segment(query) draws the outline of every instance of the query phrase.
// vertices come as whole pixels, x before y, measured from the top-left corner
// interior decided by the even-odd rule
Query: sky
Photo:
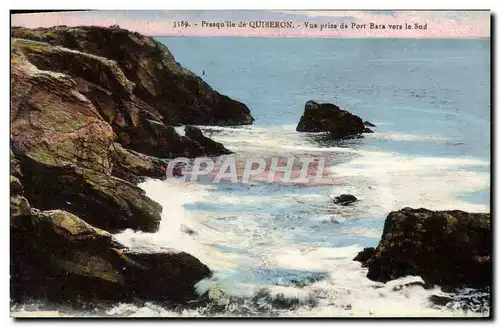
[[[39,13],[35,14],[16,14],[11,17],[11,26],[38,27],[49,27],[57,25],[77,26],[84,25],[109,26],[114,25],[150,36],[243,36],[266,37],[391,37],[414,38],[490,38],[490,11],[484,11],[338,11],[258,11],[254,10],[236,11],[213,10],[195,11],[124,10],[116,11],[100,11]],[[274,22],[269,27],[264,22]]]

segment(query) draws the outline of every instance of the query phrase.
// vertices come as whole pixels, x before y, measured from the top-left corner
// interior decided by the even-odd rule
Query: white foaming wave
[[[365,237],[370,238],[377,238],[381,236],[381,233],[380,228],[376,228],[356,227],[350,227],[342,229],[342,233],[346,235],[352,236],[352,235]]]
[[[198,126],[204,131],[213,131],[217,132],[209,135],[215,141],[222,143],[227,147],[234,150],[259,153],[259,151],[263,152],[282,151],[298,152],[302,151],[307,152],[352,152],[352,149],[341,147],[317,147],[304,137],[310,133],[297,133],[295,130],[295,125],[288,124],[269,127],[248,126],[226,127],[212,126],[208,127],[204,126]]]
[[[142,248],[157,249],[161,247],[172,247],[193,255],[212,268],[226,269],[235,267],[239,257],[237,253],[222,256],[218,250],[198,240],[196,235],[202,235],[202,239],[220,239],[220,232],[207,226],[199,216],[186,210],[183,205],[198,201],[204,198],[211,186],[172,180],[161,181],[149,179],[145,182],[138,185],[147,192],[145,194],[163,206],[159,230],[155,233],[146,233],[129,229],[115,235],[116,239],[130,248]],[[197,234],[190,235],[184,231],[185,226]]]
[[[318,305],[312,307],[305,306],[282,312],[282,316],[322,316],[337,317],[341,316],[362,317],[371,317],[418,316],[422,317],[443,316],[481,316],[481,313],[465,313],[460,310],[452,310],[433,307],[428,297],[434,294],[442,294],[438,287],[428,290],[418,285],[399,287],[413,282],[423,282],[419,276],[407,276],[384,284],[369,280],[366,276],[366,269],[352,259],[362,248],[356,245],[340,248],[317,248],[311,251],[291,251],[285,255],[276,254],[274,263],[283,268],[319,271],[328,271],[328,277],[301,288],[298,294],[288,290],[281,293],[285,296],[301,298],[304,302],[307,298],[314,298]]]
[[[378,132],[373,134],[369,134],[370,137],[375,139],[395,141],[427,141],[431,142],[438,141],[450,141],[454,140],[453,138],[439,135],[424,135],[410,134],[396,133],[382,132]]]
[[[489,212],[489,205],[471,203],[457,197],[465,193],[479,191],[489,187],[490,173],[470,170],[473,167],[489,167],[489,162],[477,159],[467,158],[409,157],[395,153],[383,152],[358,151],[362,155],[347,163],[329,168],[330,174],[342,185],[351,185],[332,188],[332,196],[351,192],[355,195],[362,195],[362,200],[354,207],[345,210],[357,210],[363,212],[364,216],[376,217],[394,210],[398,210],[404,207],[423,207],[436,210],[451,210],[458,209],[475,212]]]
[[[179,135],[185,136],[185,134],[184,127],[186,126],[175,126],[174,129]]]
[[[226,196],[210,193],[210,186],[175,181],[159,181],[149,180],[141,185],[148,195],[164,207],[160,232],[154,234],[125,232],[118,235],[125,245],[148,246],[171,246],[193,254],[214,271],[214,277],[197,282],[196,288],[199,294],[222,294],[224,304],[232,297],[251,298],[264,287],[268,292],[269,301],[297,302],[301,305],[273,312],[285,316],[415,316],[460,316],[473,314],[455,310],[432,307],[428,297],[439,290],[426,290],[419,286],[410,286],[398,291],[393,290],[395,283],[407,283],[406,278],[383,285],[366,279],[366,269],[352,259],[362,248],[358,245],[337,248],[317,247],[290,243],[280,236],[280,232],[263,229],[262,216],[245,215],[245,221],[237,217],[215,223],[212,219],[219,219],[228,213],[211,217],[205,212],[191,212],[184,209],[184,204],[207,200],[216,203],[238,204],[242,203],[267,205],[281,203],[277,198]],[[443,208],[443,201],[456,201],[448,205],[452,209],[468,207],[465,203],[454,199],[456,189],[467,185],[468,189],[478,189],[485,185],[483,173],[478,173],[475,179],[471,172],[456,170],[487,163],[475,159],[431,158],[410,158],[391,153],[363,152],[363,157],[346,164],[334,167],[332,172],[344,183],[335,188],[335,192],[343,191],[352,193],[360,198],[359,204],[345,209],[370,212],[379,217],[388,211],[410,205],[417,195],[415,202],[418,206]],[[302,287],[275,285],[265,285],[248,277],[255,277],[252,272],[263,267],[322,273],[328,274],[326,278]],[[151,304],[140,307],[127,306],[116,311],[132,316],[198,316],[204,313],[197,310],[187,310],[179,314]],[[208,244],[235,246],[249,251],[235,252],[219,250]],[[193,237],[181,232],[181,225],[186,225],[199,233],[199,237]],[[369,232],[362,228],[353,227],[350,231],[357,235]],[[429,186],[438,183],[448,185],[443,192],[443,186],[429,192]],[[229,309],[216,315],[232,315]],[[212,226],[205,224],[206,219]],[[411,277],[418,281],[420,277]],[[348,227],[343,232],[350,232]]]

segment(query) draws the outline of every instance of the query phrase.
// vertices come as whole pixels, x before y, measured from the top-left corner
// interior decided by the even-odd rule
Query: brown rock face
[[[143,101],[156,108],[163,117],[163,123],[168,124],[225,125],[236,125],[251,124],[254,120],[248,108],[243,104],[215,91],[200,78],[177,63],[167,47],[149,37],[134,33],[118,28],[109,28],[84,26],[78,27],[60,27],[35,29],[13,28],[11,33],[12,37],[41,41],[110,59],[117,63],[127,78],[135,84],[134,94]]]
[[[85,96],[78,92],[76,83],[70,76],[63,73],[41,70],[28,61],[28,57],[25,52],[36,51],[40,55],[56,51],[47,45],[31,41],[14,40],[11,67],[12,72],[11,87],[11,138],[12,150],[15,155],[15,163],[23,174],[19,176],[28,200],[39,209],[47,210],[63,208],[78,215],[97,226],[115,231],[128,228],[138,229],[151,232],[157,230],[160,220],[161,206],[146,197],[142,190],[124,181],[110,175],[113,169],[110,149],[114,136],[111,126],[103,120],[95,106]]]
[[[171,249],[159,249],[149,252],[130,251],[113,239],[109,232],[117,232],[128,228],[149,232],[157,232],[161,218],[162,207],[146,196],[144,191],[135,185],[146,177],[165,178],[165,163],[161,158],[219,155],[223,146],[206,138],[193,139],[178,134],[170,124],[207,124],[228,125],[251,124],[253,120],[246,106],[214,91],[198,77],[181,67],[174,59],[166,47],[150,38],[116,28],[82,27],[75,28],[57,27],[33,30],[22,28],[12,28],[11,65],[11,273],[12,299],[19,300],[34,297],[57,299],[70,299],[76,297],[119,300],[132,297],[154,300],[184,301],[195,297],[194,283],[212,274],[207,266],[189,254]]]
[[[313,101],[308,101],[305,106],[305,110],[296,129],[299,132],[329,132],[332,139],[337,139],[360,134],[373,132],[370,129],[366,128],[361,118],[346,111],[333,104],[325,103],[320,104]]]
[[[210,270],[197,259],[187,253],[170,249],[144,253],[129,250],[115,240],[108,232],[95,228],[72,214],[62,210],[40,211],[31,207],[26,199],[21,196],[11,197],[11,207],[16,209],[11,214],[11,295],[13,300],[21,301],[33,297],[46,298],[56,301],[72,300],[75,298],[121,300],[125,298],[141,298],[151,300],[172,300],[182,302],[196,297],[194,286],[198,281],[211,275]]]
[[[404,208],[404,209],[390,213],[386,219],[381,240],[377,248],[366,248],[353,259],[362,262],[363,266],[369,268],[367,277],[373,280],[384,282],[407,275],[419,275],[428,283],[454,288],[459,287],[482,287],[491,285],[492,266],[490,257],[492,246],[490,223],[490,214],[474,213],[469,213],[457,210],[451,211],[432,211],[425,209],[418,209]]]
[[[105,173],[110,171],[107,147],[113,142],[114,135],[112,129],[100,116],[97,110],[89,100],[76,90],[76,83],[68,75],[39,69],[28,61],[19,43],[26,45],[21,41],[13,40],[12,49],[11,72],[11,136],[14,152],[25,153],[31,158],[49,165],[64,166],[74,164],[90,169]],[[36,48],[41,45],[32,42],[31,46]]]

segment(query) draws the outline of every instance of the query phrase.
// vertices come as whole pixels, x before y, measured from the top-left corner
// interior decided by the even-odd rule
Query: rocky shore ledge
[[[154,253],[140,253],[129,251],[109,234],[130,228],[137,231],[154,232],[158,230],[163,208],[135,185],[146,177],[165,178],[165,166],[162,159],[176,157],[215,156],[231,152],[219,144],[204,137],[199,129],[190,128],[186,136],[179,135],[172,126],[179,125],[233,125],[250,124],[254,121],[249,110],[244,104],[215,91],[200,78],[177,63],[167,47],[151,38],[119,28],[57,26],[59,27],[32,29],[13,27],[11,31],[11,295],[13,301],[36,297],[57,299],[81,296],[96,298],[120,298],[131,296],[147,299],[184,301],[194,296],[194,284],[211,274],[209,268],[189,254],[171,249],[159,249]]]

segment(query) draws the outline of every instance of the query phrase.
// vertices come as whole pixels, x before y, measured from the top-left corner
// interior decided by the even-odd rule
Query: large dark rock
[[[55,45],[110,59],[116,62],[128,80],[135,83],[134,95],[156,109],[161,113],[164,124],[226,125],[234,125],[251,124],[254,120],[247,106],[215,91],[199,77],[181,66],[175,59],[166,46],[150,37],[145,36],[115,27],[110,28],[91,26],[70,27],[64,26],[59,27],[31,29],[16,27],[11,29],[11,37],[45,42]]]
[[[492,269],[491,262],[492,238],[490,226],[490,214],[482,213],[469,213],[457,210],[451,211],[432,211],[425,209],[404,208],[404,209],[390,213],[386,219],[382,236],[377,248],[368,248],[359,253],[354,260],[362,262],[363,266],[368,268],[367,277],[372,280],[384,282],[408,275],[417,275],[422,277],[425,282],[450,288],[465,287],[482,287],[491,285]]]
[[[202,131],[198,128],[193,126],[185,126],[185,135],[190,139],[197,142],[204,148],[206,155],[211,156],[215,156],[234,153],[223,146],[224,145],[209,138],[203,135]]]
[[[154,252],[143,253],[129,250],[119,243],[107,232],[93,227],[72,214],[61,210],[41,211],[31,208],[26,199],[20,196],[11,197],[11,225],[11,298],[15,301],[21,301],[32,298],[46,298],[56,301],[73,300],[77,298],[115,300],[138,298],[150,300],[165,300],[183,302],[197,297],[194,288],[195,283],[211,275],[210,270],[197,259],[187,253],[170,249],[158,250]]]
[[[305,106],[305,110],[296,129],[299,132],[329,132],[331,138],[335,139],[342,138],[367,132],[372,132],[370,129],[366,128],[361,118],[344,110],[333,104],[327,103],[320,104],[313,101],[308,101]]]

